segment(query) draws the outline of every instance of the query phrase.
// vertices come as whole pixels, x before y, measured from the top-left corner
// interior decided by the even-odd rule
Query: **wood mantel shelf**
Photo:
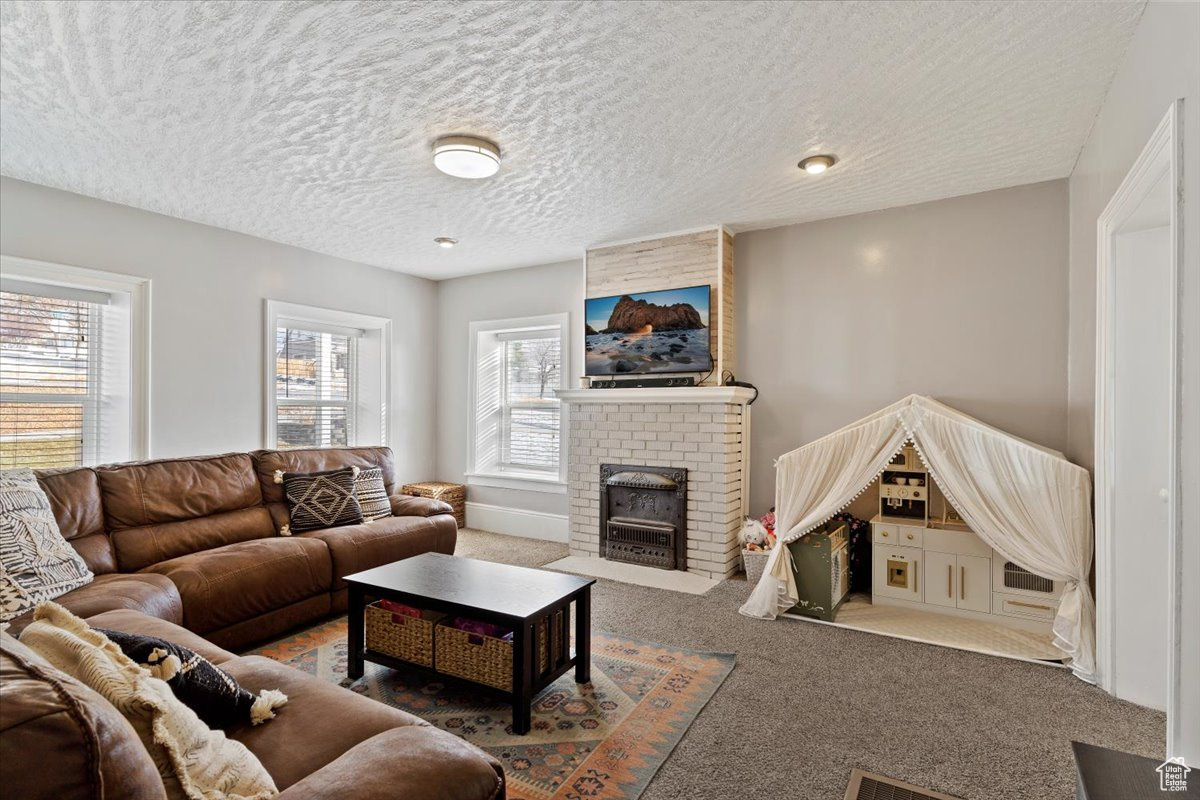
[[[729,403],[747,405],[754,396],[752,389],[733,386],[693,387],[657,387],[641,388],[556,390],[557,397],[565,403],[574,404],[599,403]]]

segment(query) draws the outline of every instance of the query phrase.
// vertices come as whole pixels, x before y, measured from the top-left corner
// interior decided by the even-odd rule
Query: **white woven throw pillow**
[[[20,640],[58,668],[97,691],[127,718],[152,757],[171,800],[268,800],[278,795],[273,780],[259,760],[240,742],[227,738],[223,732],[210,730],[192,710],[176,698],[167,684],[123,654],[116,645],[61,606],[47,602],[36,607],[35,620],[21,633]]]
[[[84,561],[62,535],[47,498],[30,468],[0,471],[0,620],[5,622],[28,611],[40,602],[53,599],[71,590],[90,583],[94,577]]]

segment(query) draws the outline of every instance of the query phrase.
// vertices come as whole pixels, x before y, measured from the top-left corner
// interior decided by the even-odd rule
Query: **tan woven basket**
[[[459,677],[506,691],[512,691],[513,643],[502,639],[462,630],[450,626],[447,619],[436,625],[434,638],[438,672]],[[558,651],[564,646],[560,636],[562,611],[556,614],[555,625],[550,627],[546,618],[539,621],[537,641],[539,674],[548,670],[551,647]]]
[[[375,602],[365,608],[365,636],[367,649],[402,660],[427,667],[434,667],[434,629],[437,622],[446,615],[437,612],[423,611],[420,618],[396,614],[381,607]]]
[[[764,571],[770,552],[761,550],[757,551],[753,551],[742,549],[742,557],[748,584],[750,584],[751,589],[756,586]]]
[[[401,487],[400,492],[407,495],[432,498],[448,503],[452,508],[457,525],[461,528],[466,527],[465,508],[466,486],[447,482],[430,481],[425,482],[406,484]]]

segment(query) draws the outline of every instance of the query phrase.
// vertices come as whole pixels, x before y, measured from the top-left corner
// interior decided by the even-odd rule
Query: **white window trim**
[[[269,354],[273,351],[279,320],[303,324],[310,329],[343,334],[347,333],[360,334],[366,330],[380,333],[380,374],[381,444],[388,445],[392,430],[391,383],[391,359],[392,321],[388,318],[267,299],[264,304],[263,374],[264,432],[264,448],[274,449],[278,448],[276,409],[276,362]],[[357,385],[351,388],[353,402],[359,401]]]
[[[150,380],[151,358],[151,280],[142,277],[0,254],[0,270],[6,278],[54,285],[87,291],[122,292],[130,296],[130,421],[129,453],[132,461],[151,458],[151,385]]]
[[[554,314],[473,322],[469,324],[468,392],[467,427],[467,468],[465,476],[469,485],[562,494],[566,493],[568,422],[568,407],[566,403],[560,405],[560,448],[557,473],[549,471],[543,473],[510,471],[496,472],[482,469],[478,463],[478,453],[475,416],[478,405],[477,386],[478,337],[482,333],[533,328],[558,327],[560,339],[560,357],[564,360],[559,370],[559,389],[568,389],[570,338],[569,312]]]

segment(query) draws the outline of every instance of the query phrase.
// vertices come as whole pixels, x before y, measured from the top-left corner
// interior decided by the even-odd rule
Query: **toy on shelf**
[[[879,513],[881,517],[906,520],[914,520],[924,524],[928,519],[929,476],[913,444],[906,444],[885,469],[879,479]]]

